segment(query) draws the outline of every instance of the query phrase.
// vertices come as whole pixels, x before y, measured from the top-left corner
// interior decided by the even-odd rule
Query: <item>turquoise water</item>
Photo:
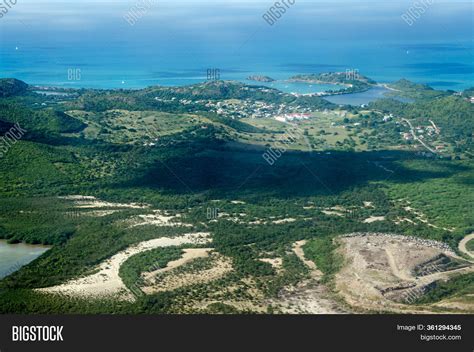
[[[123,0],[108,2],[84,0],[80,2],[23,0],[0,20],[0,77],[15,77],[32,84],[74,87],[111,88],[140,88],[152,85],[186,85],[205,81],[207,70],[213,68],[220,69],[222,79],[244,81],[249,75],[258,74],[267,75],[281,81],[298,74],[356,69],[379,82],[392,82],[403,77],[441,89],[463,90],[474,85],[473,1],[435,2],[414,25],[409,26],[400,17],[411,5],[413,1],[378,2],[370,0],[371,6],[354,1],[300,1],[272,27],[267,24],[260,17],[268,7],[268,2],[217,2],[161,1],[148,11],[132,26],[122,19],[131,2]],[[311,93],[321,91],[324,87],[317,85],[293,85],[277,82],[278,88],[288,92]],[[80,70],[80,79],[70,79],[69,70]]]
[[[346,94],[330,96],[323,97],[327,100],[333,103],[343,105],[358,105],[367,104],[374,101],[378,99],[385,98],[385,93],[389,92],[389,90],[385,88],[381,87],[374,87],[365,92],[350,94]]]
[[[242,80],[243,83],[250,85],[266,86],[272,88],[288,93],[292,93],[305,94],[323,92],[330,90],[335,90],[342,89],[345,87],[341,85],[319,84],[311,84],[300,82],[275,81],[273,82],[258,82],[246,80]]]
[[[9,275],[18,270],[23,266],[29,263],[47,251],[50,247],[43,246],[39,245],[17,244],[7,244],[7,242],[3,240],[0,240],[0,279],[4,277]]]

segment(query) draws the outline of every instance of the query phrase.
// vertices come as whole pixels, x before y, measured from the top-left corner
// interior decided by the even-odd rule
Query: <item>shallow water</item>
[[[21,244],[9,244],[4,240],[0,240],[0,279],[5,277],[20,269],[23,266],[29,263],[47,251],[51,247],[40,245],[32,245],[20,243]]]
[[[335,104],[348,105],[358,105],[367,104],[374,101],[378,99],[389,98],[395,99],[404,102],[410,102],[412,100],[398,97],[385,96],[386,92],[387,93],[391,91],[383,87],[378,86],[370,89],[364,92],[358,93],[349,94],[345,94],[330,96],[326,96],[323,98]]]

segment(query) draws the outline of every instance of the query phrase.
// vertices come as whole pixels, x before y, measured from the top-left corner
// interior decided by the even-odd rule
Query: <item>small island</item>
[[[251,81],[264,82],[268,83],[273,82],[276,80],[268,76],[260,75],[252,75],[248,77],[247,80]]]
[[[302,74],[290,77],[289,82],[295,82],[317,84],[332,84],[346,87],[343,89],[327,91],[331,95],[342,94],[357,93],[366,91],[377,83],[373,80],[356,72],[327,72],[329,73],[311,74]]]

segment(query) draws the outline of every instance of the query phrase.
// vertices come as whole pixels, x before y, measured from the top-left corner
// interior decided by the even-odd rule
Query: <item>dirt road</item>
[[[474,253],[468,250],[467,248],[467,244],[470,240],[474,240],[474,233],[472,233],[464,238],[459,244],[459,250],[463,253],[470,257],[470,258],[474,259]]]

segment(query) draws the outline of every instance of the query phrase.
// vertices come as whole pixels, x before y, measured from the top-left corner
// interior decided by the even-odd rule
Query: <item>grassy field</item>
[[[270,119],[242,119],[242,121],[264,130],[272,131],[272,133],[253,134],[250,136],[241,136],[242,141],[257,143],[261,145],[275,145],[281,140],[293,136],[298,136],[296,142],[292,143],[288,149],[306,151],[322,151],[330,149],[335,150],[344,150],[351,149],[360,151],[367,150],[366,144],[362,142],[361,137],[364,133],[371,131],[367,129],[361,129],[358,133],[354,133],[345,124],[345,119],[349,120],[350,114],[346,112],[338,111],[327,111],[325,112],[315,112],[309,119],[293,123],[286,123]]]

